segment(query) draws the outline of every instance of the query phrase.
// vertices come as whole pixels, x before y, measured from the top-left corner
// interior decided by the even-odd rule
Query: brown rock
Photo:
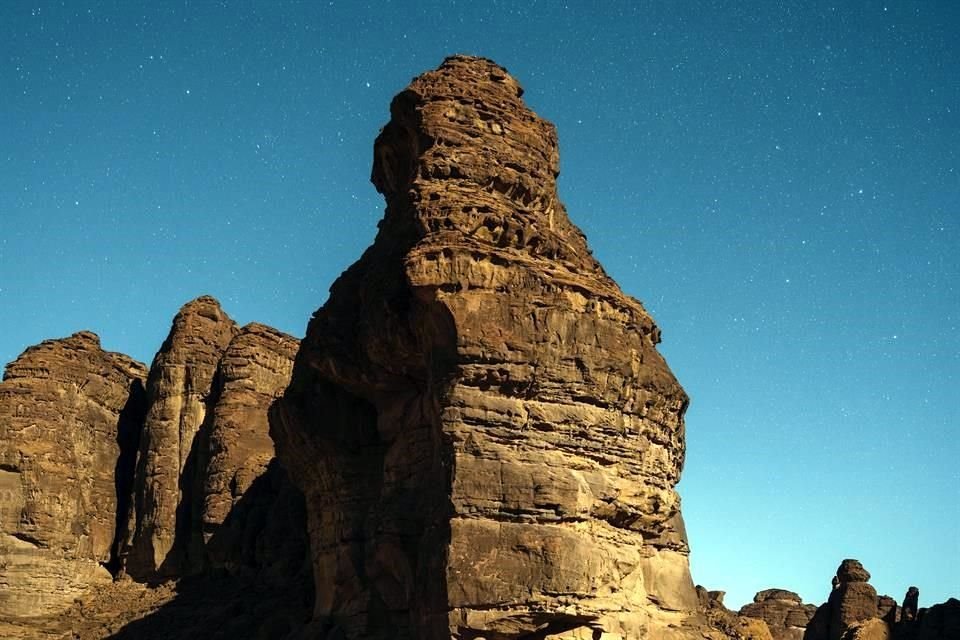
[[[837,591],[839,596],[831,614],[831,640],[839,640],[849,627],[856,623],[877,617],[877,595],[875,589],[866,582],[849,582],[841,584]]]
[[[697,585],[696,590],[701,608],[709,625],[709,628],[692,637],[714,640],[775,640],[766,622],[757,618],[739,615],[723,607],[723,598],[725,594],[723,591],[707,591],[704,587]]]
[[[885,595],[878,596],[877,615],[891,625],[897,622],[899,608],[896,602],[892,597]]]
[[[859,623],[878,617],[878,608],[879,600],[875,589],[865,581],[871,576],[857,560],[846,559],[841,564],[834,579],[834,586],[827,603],[818,608],[808,624],[803,636],[804,640],[841,640],[850,629]]]
[[[885,621],[878,618],[871,618],[867,620],[859,622],[850,627],[843,635],[843,640],[891,640],[891,628]]]
[[[839,581],[842,584],[846,582],[868,582],[870,578],[870,574],[862,565],[858,560],[852,559],[844,559],[839,567],[836,574]]]
[[[743,616],[761,619],[765,621],[771,633],[775,640],[802,640],[805,629],[816,611],[816,607],[812,605],[804,605],[800,597],[795,593],[780,589],[769,589],[757,593],[754,598],[754,602],[741,608],[739,614]]]
[[[274,446],[269,434],[267,414],[269,406],[288,384],[299,341],[270,327],[255,323],[244,326],[229,344],[220,362],[213,395],[215,402],[211,419],[202,433],[197,467],[201,470],[197,483],[203,490],[196,504],[202,535],[201,546],[206,546],[207,564],[213,567],[231,568],[238,563],[256,567],[256,548],[243,548],[251,538],[250,527],[264,519],[252,515],[252,503],[257,501],[259,510],[270,510],[286,482],[282,470],[277,469],[278,479],[264,479],[269,464],[274,458]],[[266,486],[250,491],[256,481]],[[286,538],[296,538],[296,532],[286,532]],[[236,509],[242,509],[246,515],[231,514]],[[276,552],[276,548],[262,550],[267,553]],[[272,497],[264,501],[263,492]]]
[[[686,539],[676,491],[684,454],[683,415],[688,399],[655,348],[660,333],[639,302],[623,294],[596,261],[557,197],[558,152],[555,129],[524,106],[519,85],[505,70],[488,60],[457,56],[415,80],[391,105],[392,118],[376,141],[373,180],[388,206],[374,245],[332,285],[329,302],[315,314],[297,358],[292,383],[270,420],[279,456],[306,495],[317,591],[316,620],[344,638],[504,638],[536,633],[608,633],[631,637],[683,637],[679,627],[698,603],[688,570]]]
[[[113,541],[128,505],[123,478],[129,477],[143,412],[143,384],[146,368],[124,355],[102,351],[97,335],[82,331],[62,340],[49,340],[30,348],[6,368],[0,388],[0,593],[0,618],[49,615],[67,609],[75,597],[93,585],[111,581],[105,566],[110,564]]]
[[[195,527],[191,523],[192,501],[198,497],[200,488],[196,486],[196,436],[207,415],[213,380],[221,356],[237,331],[235,323],[224,313],[215,299],[203,296],[185,305],[175,317],[171,331],[152,364],[147,385],[148,411],[140,444],[135,485],[136,520],[132,538],[121,545],[124,566],[128,574],[138,578],[178,575],[184,567],[187,549]]]

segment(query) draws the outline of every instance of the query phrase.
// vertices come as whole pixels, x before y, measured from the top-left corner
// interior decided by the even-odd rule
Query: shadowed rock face
[[[126,518],[128,487],[114,480],[130,473],[143,413],[144,366],[123,355],[102,351],[97,335],[83,331],[61,340],[49,340],[30,348],[6,368],[0,388],[0,618],[38,616],[58,613],[72,604],[73,599],[95,584],[111,581],[107,569],[117,528]]]
[[[524,106],[519,85],[504,69],[487,60],[457,56],[416,80],[391,103],[391,119],[375,142],[373,181],[388,203],[375,243],[332,286],[329,302],[315,314],[297,358],[292,383],[270,417],[280,459],[306,496],[317,593],[315,626],[323,638],[451,638],[588,637],[605,632],[630,637],[674,637],[698,602],[688,571],[686,539],[675,489],[683,463],[685,394],[655,348],[660,332],[639,302],[621,292],[590,253],[583,235],[569,220],[557,196],[558,153],[555,128]]]
[[[255,500],[256,490],[250,491],[255,482],[275,486],[265,493],[271,497],[286,486],[285,474],[278,468],[273,472],[274,480],[266,479],[267,469],[274,457],[274,447],[269,435],[267,412],[269,406],[289,383],[294,357],[299,345],[299,340],[264,325],[254,323],[244,326],[231,341],[220,361],[214,387],[215,404],[209,426],[201,435],[197,467],[200,471],[197,483],[201,494],[195,502],[195,522],[199,523],[202,539],[194,542],[206,547],[208,565],[215,568],[234,568],[246,559],[249,566],[262,565],[252,555],[277,553],[278,549],[243,549],[258,518],[232,513],[244,499]],[[271,541],[275,547],[282,546],[284,539],[305,541],[305,532],[288,531]],[[271,510],[276,506],[260,498],[260,508]],[[250,507],[244,504],[240,509],[250,515]]]

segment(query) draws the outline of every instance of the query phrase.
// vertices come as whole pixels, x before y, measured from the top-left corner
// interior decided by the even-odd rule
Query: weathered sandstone
[[[124,570],[136,578],[179,575],[188,561],[187,556],[193,526],[191,522],[192,502],[197,496],[195,456],[198,432],[208,412],[213,380],[221,356],[237,331],[235,323],[224,313],[215,299],[203,296],[185,305],[175,317],[170,333],[153,361],[147,384],[148,410],[140,443],[134,487],[135,520],[131,540],[122,545]]]
[[[267,419],[268,407],[288,384],[298,340],[255,322],[238,330],[212,298],[202,297],[182,307],[148,377],[146,367],[121,355],[102,352],[96,335],[86,332],[33,347],[8,366],[0,398],[0,637],[23,639],[58,637],[71,629],[75,638],[126,637],[144,638],[207,637],[210,633],[275,637],[302,626],[313,596],[303,498],[274,459]],[[127,581],[111,583],[110,571],[126,573],[151,584],[167,578],[193,577],[160,594]],[[166,557],[137,556],[138,549],[156,550],[167,547]]]
[[[306,495],[317,595],[314,625],[330,638],[361,638],[678,637],[697,601],[688,569],[688,549],[675,486],[683,464],[686,395],[655,348],[660,332],[639,302],[621,292],[593,257],[582,234],[570,221],[555,191],[559,164],[555,128],[525,107],[520,86],[505,70],[488,60],[458,56],[418,78],[392,101],[391,118],[376,141],[372,180],[388,205],[374,244],[333,284],[329,301],[313,317],[295,365],[292,383],[270,417],[279,457]]]
[[[0,618],[18,618],[56,614],[70,606],[74,598],[94,585],[109,582],[113,543],[118,529],[126,520],[128,488],[114,479],[128,475],[133,462],[143,415],[143,382],[147,373],[144,366],[123,355],[102,351],[97,335],[84,331],[61,340],[49,340],[30,348],[6,368],[0,388]]]
[[[780,589],[769,589],[756,593],[753,603],[746,605],[740,609],[739,615],[765,620],[774,640],[802,640],[805,628],[816,611],[816,605],[804,605],[800,597],[795,593]]]
[[[269,566],[268,556],[284,558],[284,545],[294,542],[302,548],[295,560],[305,559],[306,535],[302,509],[294,504],[302,499],[286,478],[286,474],[274,463],[274,446],[269,434],[267,414],[269,406],[288,384],[299,340],[264,325],[253,323],[243,327],[230,342],[219,363],[212,396],[215,404],[210,419],[201,432],[197,466],[200,471],[197,484],[202,490],[194,505],[197,515],[192,519],[200,525],[195,530],[194,542],[205,549],[207,567],[232,569]],[[274,535],[266,533],[272,526]]]

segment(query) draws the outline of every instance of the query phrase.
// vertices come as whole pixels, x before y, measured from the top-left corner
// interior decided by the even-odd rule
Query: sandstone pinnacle
[[[455,55],[413,81],[391,104],[391,118],[375,141],[372,179],[388,205],[373,246],[333,284],[328,302],[315,313],[298,354],[290,387],[270,415],[279,458],[306,496],[317,589],[315,620],[345,638],[438,639],[574,633],[681,638],[699,603],[688,570],[688,548],[675,486],[683,464],[685,394],[655,347],[660,334],[641,303],[624,294],[593,257],[583,234],[570,220],[556,190],[559,161],[556,129],[525,106],[519,83],[501,66],[482,58]]]

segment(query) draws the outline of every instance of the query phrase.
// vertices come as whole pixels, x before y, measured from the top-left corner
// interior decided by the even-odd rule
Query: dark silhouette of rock
[[[524,106],[521,87],[504,69],[485,59],[456,56],[418,78],[392,101],[391,118],[376,141],[372,180],[388,204],[374,244],[332,285],[330,299],[313,317],[296,361],[292,383],[270,418],[279,457],[306,495],[317,591],[316,622],[332,638],[513,638],[540,630],[682,638],[685,616],[697,609],[676,485],[683,462],[686,396],[655,348],[660,332],[639,302],[623,294],[592,256],[582,233],[571,223],[557,195],[558,154],[555,128]]]
[[[124,355],[102,351],[97,335],[82,331],[64,339],[50,340],[29,348],[6,367],[0,389],[0,597],[0,618],[19,618],[56,614],[68,608],[76,597],[95,585],[109,583],[114,538],[129,506],[122,478],[126,475],[143,417],[143,384],[147,368]]]
[[[916,625],[916,640],[957,640],[960,636],[960,600],[951,597],[946,602],[935,605],[927,609],[921,609],[918,613],[918,621]]]
[[[919,593],[919,589],[915,586],[910,586],[908,589],[904,598],[901,610],[901,619],[907,622],[916,620],[918,611]]]
[[[780,589],[769,589],[756,593],[753,603],[746,605],[740,609],[739,615],[765,620],[774,640],[801,640],[804,635],[804,631],[817,609],[815,605],[804,605],[800,597],[795,593]]]

